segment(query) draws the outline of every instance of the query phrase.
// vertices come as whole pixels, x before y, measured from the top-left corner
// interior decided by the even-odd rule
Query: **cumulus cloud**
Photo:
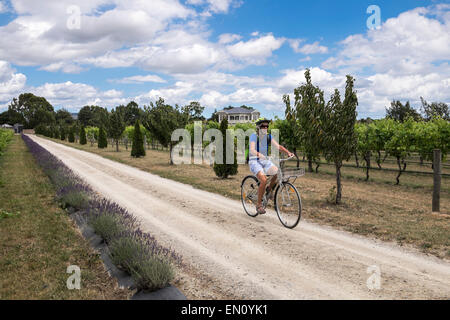
[[[235,44],[227,46],[227,50],[232,56],[245,61],[250,61],[254,64],[264,64],[267,58],[269,58],[272,54],[272,52],[280,48],[285,41],[285,38],[276,38],[271,34],[263,36],[258,37],[260,38],[255,38],[248,41],[241,41]]]
[[[127,103],[129,100],[123,97],[123,93],[121,91],[113,90],[102,91],[90,85],[82,83],[74,83],[70,81],[60,83],[46,83],[40,86],[27,88],[28,91],[33,93],[36,95],[45,97],[53,106],[61,106],[67,109],[76,111],[85,105],[98,105],[102,107],[106,107],[109,109],[114,106]]]
[[[2,1],[0,1],[0,13],[3,13],[8,11],[6,4]]]
[[[187,0],[186,4],[189,4],[197,6],[201,5],[203,6],[207,5],[207,9],[203,13],[204,16],[208,16],[212,13],[226,13],[228,12],[230,7],[239,7],[242,3],[241,1],[231,0]]]
[[[27,78],[24,74],[20,73],[16,73],[16,71],[8,62],[0,60],[0,109],[4,109],[14,96],[16,95],[25,87]]]
[[[231,34],[227,33],[225,34],[220,35],[219,39],[219,43],[222,44],[228,44],[239,40],[243,37],[237,34]]]
[[[304,41],[300,39],[294,39],[289,41],[289,43],[294,52],[298,53],[302,53],[307,55],[310,54],[324,54],[328,52],[328,48],[325,46],[321,46],[319,42],[317,41],[311,44],[306,44],[300,47],[300,43]]]
[[[148,42],[154,39],[157,33],[165,30],[171,21],[175,19],[185,19],[195,15],[195,11],[185,7],[176,0],[154,0],[150,1],[132,0],[113,0],[77,1],[81,13],[79,29],[68,28],[67,23],[71,16],[66,10],[74,3],[70,0],[35,2],[23,0],[13,0],[12,5],[14,10],[19,16],[7,25],[0,27],[0,59],[4,59],[19,65],[49,65],[96,56],[129,45]],[[110,6],[109,10],[100,11],[99,7]]]
[[[379,29],[371,30],[366,34],[351,35],[341,42],[342,48],[337,56],[327,59],[321,67],[332,69],[345,67],[350,70],[359,70],[365,67],[371,67],[376,72],[394,72],[398,74],[407,74],[426,71],[434,67],[431,62],[445,60],[450,57],[450,17],[446,15],[443,22],[426,15],[433,12],[432,8],[419,8],[403,13],[395,18],[388,19]]]
[[[437,101],[450,102],[450,69],[449,65],[450,49],[450,5],[441,5],[424,8],[418,8],[402,13],[397,17],[389,19],[378,29],[371,30],[364,34],[351,35],[341,42],[341,49],[336,56],[328,58],[322,65],[323,68],[341,73],[350,73],[356,75],[359,85],[360,110],[378,114],[384,115],[384,109],[393,99],[408,100],[414,105],[418,105],[420,96]],[[363,69],[366,73],[361,75]]]
[[[141,76],[143,75],[138,75],[136,76],[127,77],[120,79],[111,79],[107,81],[112,82],[129,84],[144,83],[150,82],[157,83],[166,83],[167,81],[156,75],[149,75]]]

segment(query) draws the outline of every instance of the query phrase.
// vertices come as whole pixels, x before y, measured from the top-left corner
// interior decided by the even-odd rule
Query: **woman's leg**
[[[258,171],[257,178],[258,178],[260,183],[258,191],[258,198],[257,205],[258,207],[261,206],[262,200],[262,198],[264,194],[267,181],[266,175],[265,175],[263,170],[262,169],[259,173]]]

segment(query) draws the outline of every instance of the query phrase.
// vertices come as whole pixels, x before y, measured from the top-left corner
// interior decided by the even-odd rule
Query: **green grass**
[[[118,288],[115,280],[108,275],[98,255],[83,238],[66,212],[58,206],[55,200],[55,191],[48,178],[37,165],[20,136],[15,136],[0,160],[0,178],[2,182],[0,189],[0,299],[128,299],[132,292]],[[81,290],[67,290],[66,282],[69,276],[66,272],[69,265],[78,265],[81,269]]]

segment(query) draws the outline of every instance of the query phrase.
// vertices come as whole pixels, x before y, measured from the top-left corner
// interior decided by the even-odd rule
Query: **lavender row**
[[[173,264],[181,265],[181,257],[173,251],[160,245],[154,237],[142,231],[136,218],[125,209],[110,200],[98,197],[91,188],[61,161],[26,135],[21,135],[24,141],[40,166],[49,177],[56,189],[57,198],[62,207],[81,212],[97,234],[103,238],[109,249],[112,261],[120,268],[128,272],[134,279],[139,289],[152,291],[167,286],[174,277]]]

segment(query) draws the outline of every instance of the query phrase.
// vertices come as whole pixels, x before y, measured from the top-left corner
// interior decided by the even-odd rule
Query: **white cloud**
[[[231,34],[227,33],[225,34],[220,35],[219,39],[219,43],[222,44],[228,44],[239,40],[243,37],[237,34]]]
[[[102,107],[110,108],[118,105],[127,103],[129,100],[123,97],[123,92],[115,90],[101,91],[90,85],[82,83],[74,83],[70,81],[60,83],[46,83],[42,86],[27,88],[27,91],[34,93],[36,95],[45,97],[53,106],[61,106],[69,110],[78,110],[85,105],[98,105]]]
[[[137,75],[137,76],[126,77],[122,79],[115,79],[109,80],[110,82],[123,83],[131,84],[136,83],[145,83],[149,82],[160,83],[166,83],[167,81],[156,75],[144,75],[146,76],[141,75]]]
[[[341,42],[342,48],[337,55],[326,60],[321,66],[326,69],[337,70],[339,74],[348,73],[355,75],[360,103],[359,109],[363,112],[373,112],[380,116],[384,115],[385,107],[389,106],[390,101],[395,100],[409,101],[417,107],[421,95],[428,100],[450,102],[450,69],[449,65],[450,49],[450,22],[449,5],[438,5],[425,8],[418,8],[402,13],[397,17],[389,19],[378,29],[369,31],[365,34],[351,35]]]
[[[321,46],[318,41],[311,44],[305,44],[304,46],[300,47],[299,46],[299,42],[297,41],[292,41],[290,44],[294,51],[294,52],[298,53],[309,54],[324,54],[328,52],[328,48],[324,46]]]
[[[406,74],[427,72],[434,67],[431,63],[435,61],[446,60],[450,57],[450,16],[445,16],[443,22],[425,15],[433,10],[421,7],[404,13],[395,18],[388,19],[379,29],[368,31],[367,35],[358,34],[347,37],[342,43],[343,48],[336,57],[332,57],[323,63],[322,67],[331,69],[344,67],[355,72],[365,67],[372,67],[375,72],[394,72],[398,74]]]
[[[133,99],[138,103],[144,105],[148,105],[150,101],[157,101],[160,97],[165,99],[165,102],[173,105],[177,104],[184,105],[189,103],[189,96],[195,89],[194,84],[185,82],[179,81],[173,86],[157,90],[153,89],[146,93],[138,96]]]
[[[54,63],[41,67],[40,70],[44,70],[46,71],[53,72],[62,71],[66,73],[79,73],[83,71],[84,69],[80,66],[76,64],[69,63],[63,62],[56,62],[58,63]]]
[[[3,109],[12,99],[15,96],[25,87],[27,78],[24,74],[20,73],[16,73],[16,70],[12,68],[8,62],[0,60],[0,105],[3,105]]]
[[[207,5],[208,7],[206,11],[201,14],[204,16],[208,16],[212,13],[226,13],[228,12],[230,7],[239,7],[242,3],[241,1],[229,0],[187,0],[187,4],[195,5],[196,6],[203,5]]]
[[[82,14],[80,22],[80,29],[67,29],[67,20],[71,17],[67,13],[67,8],[74,3],[70,0],[34,2],[24,0],[13,0],[12,7],[19,16],[7,25],[0,27],[0,59],[4,59],[19,65],[51,65],[56,63],[67,62],[95,56],[127,46],[152,41],[159,32],[163,32],[174,19],[186,19],[196,15],[195,11],[185,7],[176,0],[154,0],[150,1],[134,0],[101,0],[89,1],[85,0],[77,2]],[[100,11],[99,7],[108,5],[112,8],[108,10]]]
[[[241,41],[235,44],[227,46],[228,52],[234,57],[241,59],[245,61],[250,61],[254,64],[264,64],[267,58],[269,58],[272,54],[272,52],[280,48],[286,39],[282,38],[276,38],[271,34],[269,34],[264,36],[244,42],[245,41]]]
[[[0,1],[0,13],[3,13],[8,11],[8,9],[6,5],[3,1]]]

